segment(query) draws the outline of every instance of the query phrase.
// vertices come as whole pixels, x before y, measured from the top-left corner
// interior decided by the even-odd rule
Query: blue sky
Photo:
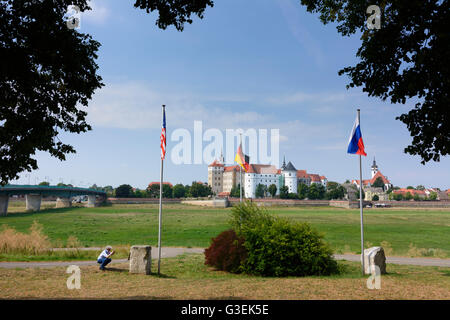
[[[175,143],[170,138],[174,129],[183,128],[192,132],[195,121],[203,121],[203,128],[217,128],[225,134],[225,129],[280,129],[280,162],[284,154],[297,168],[327,176],[329,180],[342,182],[359,176],[358,157],[346,153],[348,136],[356,116],[356,109],[361,108],[361,128],[368,158],[363,158],[363,176],[368,179],[374,155],[380,170],[397,186],[422,185],[429,187],[450,188],[450,160],[447,156],[438,163],[420,164],[420,159],[403,153],[411,138],[405,126],[394,118],[410,109],[407,105],[395,105],[367,96],[359,89],[346,90],[347,78],[336,73],[342,68],[357,63],[355,53],[361,42],[357,36],[343,38],[332,25],[322,25],[317,16],[310,14],[295,0],[238,0],[216,1],[214,8],[207,8],[203,21],[197,18],[180,33],[172,27],[162,31],[155,25],[156,15],[133,8],[132,1],[95,0],[92,12],[81,16],[81,32],[90,33],[101,45],[98,62],[105,87],[97,91],[87,110],[93,130],[84,134],[61,134],[60,139],[75,146],[77,152],[61,162],[43,153],[36,154],[40,170],[22,174],[16,184],[48,180],[55,184],[61,181],[81,186],[96,184],[117,186],[124,183],[143,189],[150,182],[159,180],[160,160],[159,138],[161,122],[161,103],[167,106],[168,159],[165,163],[165,181],[188,184],[207,180],[207,164],[176,165],[170,161],[170,153]]]

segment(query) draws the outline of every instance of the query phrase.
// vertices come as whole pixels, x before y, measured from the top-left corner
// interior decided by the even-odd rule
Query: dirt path
[[[89,260],[87,261],[61,261],[39,262],[0,262],[0,268],[43,268],[65,266],[73,265],[82,266],[91,265],[95,265],[98,263],[95,261]],[[182,254],[187,253],[203,253],[204,249],[202,248],[185,248],[165,247],[161,247],[161,258],[168,258],[175,257]],[[152,248],[152,259],[158,259],[158,248]],[[113,259],[111,264],[118,263],[123,263],[129,261],[126,259]],[[100,251],[103,248],[81,248],[84,250],[96,250]]]

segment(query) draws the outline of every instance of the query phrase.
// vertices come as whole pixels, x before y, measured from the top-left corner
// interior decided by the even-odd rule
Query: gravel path
[[[41,268],[56,267],[74,265],[82,266],[93,265],[97,265],[96,261],[70,261],[68,262],[55,261],[51,262],[0,262],[0,268]],[[450,259],[426,258],[391,257],[387,257],[385,261],[389,264],[416,265],[419,266],[429,266],[450,267]],[[166,247],[162,247],[162,252],[161,254],[162,258],[168,258],[177,256],[186,253],[203,253],[205,248],[186,248]],[[337,260],[360,261],[360,255],[345,254],[343,255],[333,255]],[[158,259],[158,250],[156,247],[152,249],[152,259]],[[127,259],[113,259],[111,264],[120,263],[124,263],[128,261]],[[99,251],[103,248],[83,248],[80,250],[95,250]],[[57,250],[67,250],[62,248]]]
[[[419,258],[397,257],[386,257],[386,263],[395,264],[408,265],[427,266],[431,266],[450,267],[450,259],[428,258]],[[333,255],[338,260],[361,261],[361,255],[345,254],[343,255]]]
[[[72,261],[64,262],[60,261],[38,262],[0,262],[0,268],[41,268],[56,267],[74,265],[80,266],[97,265],[96,261],[89,260],[87,261]],[[182,254],[187,253],[203,253],[204,249],[202,248],[185,248],[165,247],[161,247],[161,258],[168,258],[175,257]],[[158,247],[152,247],[152,259],[158,259]],[[128,259],[113,259],[110,264],[121,263],[128,262]],[[96,250],[100,252],[103,248],[81,248],[81,250]],[[56,250],[67,250],[62,248]]]

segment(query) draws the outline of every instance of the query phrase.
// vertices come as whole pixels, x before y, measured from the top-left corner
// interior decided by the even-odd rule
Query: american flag
[[[161,134],[160,138],[161,142],[161,159],[163,160],[165,159],[166,147],[166,122],[165,113],[165,109],[163,106],[163,121]]]

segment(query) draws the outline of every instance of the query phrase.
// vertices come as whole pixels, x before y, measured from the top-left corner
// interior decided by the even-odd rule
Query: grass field
[[[214,270],[204,265],[204,256],[199,254],[163,259],[161,266],[162,276],[128,274],[128,264],[114,264],[110,270],[105,272],[99,271],[97,266],[81,266],[81,288],[77,290],[67,290],[66,282],[69,276],[64,267],[41,269],[0,269],[0,286],[3,299],[156,299],[262,299],[267,300],[282,299],[450,299],[450,272],[447,268],[388,265],[388,274],[381,277],[381,288],[377,290],[369,290],[366,285],[367,277],[361,277],[359,263],[340,261],[339,263],[345,271],[340,275],[325,277],[308,277],[266,278],[247,275],[237,275]],[[157,261],[153,260],[152,270],[156,270]]]
[[[156,245],[158,228],[158,206],[150,204],[142,205],[117,205],[94,208],[84,208],[78,207],[59,209],[47,209],[34,213],[25,213],[24,203],[14,203],[10,208],[8,216],[0,218],[0,226],[7,225],[21,232],[27,232],[34,220],[43,226],[43,230],[55,246],[63,245],[69,236],[75,236],[83,246],[90,246],[147,244]],[[450,209],[390,209],[365,209],[365,234],[366,246],[383,244],[388,251],[388,255],[407,256],[429,256],[450,257]],[[230,209],[209,208],[177,204],[164,206],[162,245],[166,246],[209,247],[210,239],[229,227],[228,220]],[[336,253],[360,253],[360,237],[359,210],[327,207],[272,207],[267,210],[271,213],[294,220],[309,222],[318,230],[324,233],[325,237]]]

